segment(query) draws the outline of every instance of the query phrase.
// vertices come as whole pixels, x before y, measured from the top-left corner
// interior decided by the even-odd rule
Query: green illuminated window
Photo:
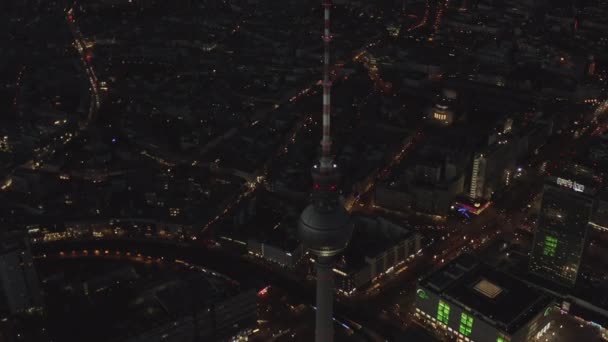
[[[504,338],[499,336],[500,337],[498,337],[496,342],[508,342],[508,340]]]
[[[450,306],[446,303],[442,301],[440,301],[438,307],[437,320],[442,323],[447,325],[449,320]]]
[[[467,337],[471,335],[473,323],[473,317],[472,317],[465,313],[462,313],[461,316],[459,331],[462,335],[467,336]]]
[[[552,236],[546,236],[545,239],[543,254],[547,256],[553,257],[555,254],[558,242],[556,238]]]

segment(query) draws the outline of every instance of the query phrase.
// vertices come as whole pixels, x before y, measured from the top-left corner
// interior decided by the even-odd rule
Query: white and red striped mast
[[[329,173],[332,167],[331,144],[330,130],[331,108],[331,87],[332,83],[330,77],[329,67],[330,59],[330,45],[332,38],[330,30],[330,12],[332,5],[331,0],[323,0],[324,14],[324,33],[322,37],[324,44],[323,75],[323,79],[322,83],[323,89],[323,113],[322,120],[323,126],[321,144],[322,150],[320,161],[321,173]]]
[[[340,179],[338,168],[333,162],[331,151],[330,122],[331,117],[330,102],[331,95],[330,62],[330,45],[332,38],[330,31],[330,12],[332,5],[331,0],[321,0],[324,8],[324,31],[322,37],[324,43],[323,72],[323,114],[322,118],[323,128],[322,132],[320,165],[314,165],[312,172],[314,187],[312,194],[312,203],[302,213],[298,227],[298,235],[308,250],[317,257],[315,264],[317,278],[316,295],[315,342],[332,342],[334,336],[333,321],[334,271],[333,273],[334,257],[346,248],[352,234],[353,227],[350,221],[350,216],[340,201],[338,186]]]

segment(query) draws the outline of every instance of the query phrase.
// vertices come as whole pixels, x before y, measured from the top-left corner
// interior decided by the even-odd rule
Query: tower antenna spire
[[[332,5],[332,0],[323,0],[324,16],[324,32],[322,37],[324,47],[323,70],[323,79],[322,83],[323,89],[323,109],[322,122],[323,124],[321,144],[322,150],[320,161],[320,165],[322,173],[328,173],[332,166],[330,126],[331,114],[331,87],[332,83],[330,77],[330,51],[332,36],[330,30],[330,13]]]

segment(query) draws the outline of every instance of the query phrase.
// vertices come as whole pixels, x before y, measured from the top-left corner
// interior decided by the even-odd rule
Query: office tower
[[[542,202],[538,221],[538,225],[534,239],[529,267],[531,272],[560,285],[568,287],[574,287],[576,281],[586,239],[588,225],[592,211],[595,191],[583,177],[574,173],[568,173],[558,177],[550,177],[544,187]]]

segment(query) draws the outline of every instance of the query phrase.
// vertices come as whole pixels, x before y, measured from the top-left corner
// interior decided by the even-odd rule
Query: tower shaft
[[[316,315],[316,321],[315,342],[328,342],[333,341],[334,332],[333,327],[333,305],[334,283],[334,275],[332,269],[332,265],[333,257],[325,257],[321,256],[317,258],[316,267],[317,278],[316,287],[316,304],[317,308]]]
[[[323,118],[322,116],[323,129],[321,145],[322,149],[322,153],[320,163],[321,171],[324,173],[330,172],[332,163],[331,158],[331,139],[330,135],[331,99],[331,85],[332,85],[330,77],[330,45],[332,38],[330,30],[330,12],[332,5],[331,0],[323,0],[324,14],[324,33],[322,37],[324,44],[323,75],[323,79],[322,83],[323,89]]]

